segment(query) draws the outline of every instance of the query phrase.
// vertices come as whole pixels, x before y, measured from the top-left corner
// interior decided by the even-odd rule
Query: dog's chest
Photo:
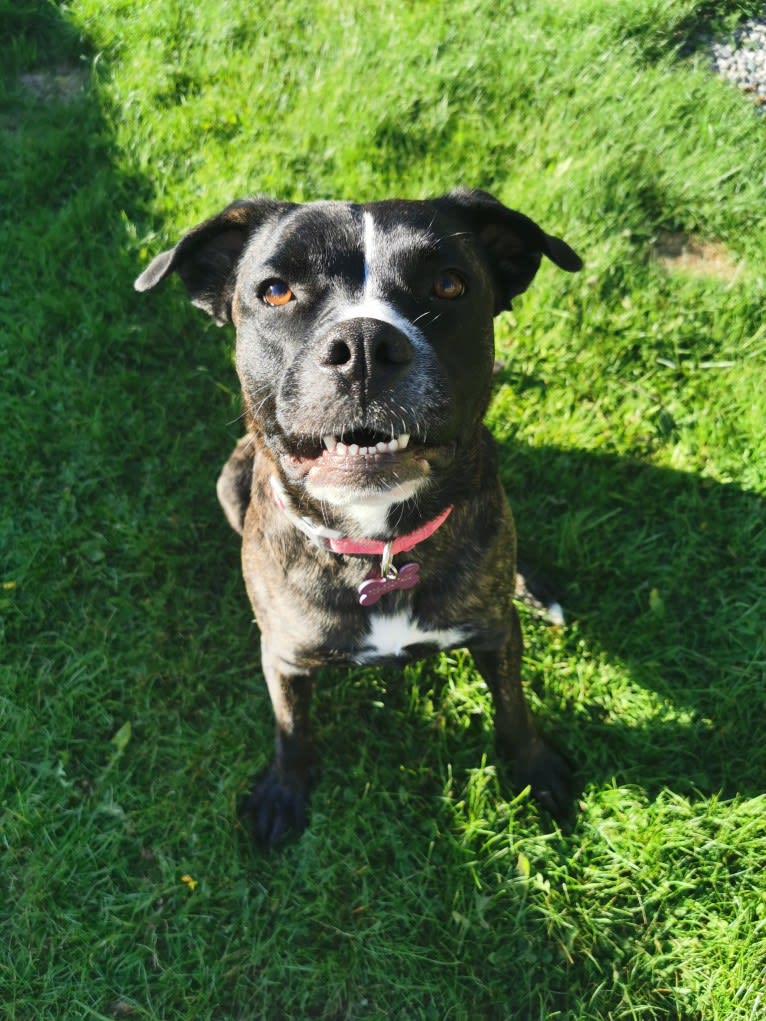
[[[462,645],[468,636],[468,629],[455,627],[442,629],[425,629],[409,610],[404,609],[390,615],[382,611],[372,612],[369,621],[369,629],[361,641],[353,657],[357,662],[365,664],[395,659],[415,659],[439,650],[453,648]]]

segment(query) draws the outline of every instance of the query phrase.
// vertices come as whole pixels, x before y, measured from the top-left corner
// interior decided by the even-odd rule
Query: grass
[[[158,1021],[251,1021],[255,1018],[758,1021],[766,1010],[766,593],[765,203],[766,123],[749,99],[709,73],[699,42],[712,28],[724,33],[761,3],[673,0],[410,3],[297,1],[283,9],[245,0],[114,0],[1,4],[0,342],[1,482],[0,999],[9,1021],[136,1017]],[[556,632],[526,617],[528,694],[539,718],[577,761],[584,790],[573,830],[555,829],[523,795],[514,798],[494,754],[487,693],[461,651],[399,672],[324,672],[315,712],[324,765],[307,834],[275,855],[255,856],[236,822],[235,799],[270,755],[271,719],[233,537],[216,505],[212,481],[238,434],[239,405],[229,338],[187,307],[177,286],[140,298],[130,284],[150,256],[236,195],[268,191],[286,198],[424,196],[463,183],[486,187],[567,239],[587,261],[577,279],[545,268],[517,308],[497,322],[498,352],[505,362],[489,417],[526,552],[561,571],[570,625]],[[706,260],[664,261],[660,240],[669,234],[695,239]]]

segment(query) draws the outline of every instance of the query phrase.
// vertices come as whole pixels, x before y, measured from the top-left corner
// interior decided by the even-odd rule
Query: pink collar
[[[453,509],[451,505],[446,508],[436,517],[412,532],[389,541],[377,540],[329,539],[328,548],[339,554],[382,556],[386,551],[386,547],[390,546],[389,557],[410,550],[433,535],[446,520]]]
[[[401,552],[407,552],[433,535],[449,516],[453,508],[450,504],[440,514],[417,529],[405,535],[387,541],[370,539],[356,540],[345,537],[338,531],[316,523],[306,517],[300,516],[291,508],[288,497],[276,476],[271,476],[271,482],[275,503],[293,525],[319,545],[337,554],[350,555],[385,556],[389,558]]]

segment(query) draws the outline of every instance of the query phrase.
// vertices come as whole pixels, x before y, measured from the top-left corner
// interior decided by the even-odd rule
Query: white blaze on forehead
[[[375,230],[374,221],[371,213],[365,212],[363,215],[364,237],[363,243],[364,263],[364,274],[363,279],[365,300],[371,296],[372,282],[372,265],[375,248]]]
[[[376,278],[376,267],[380,265],[385,251],[379,243],[379,235],[372,214],[366,210],[362,216],[363,240],[363,274],[361,300],[342,305],[333,318],[334,324],[360,318],[366,318],[387,323],[405,335],[414,347],[422,347],[427,346],[426,338],[420,330],[390,302],[385,300],[385,296],[380,294],[381,288]]]

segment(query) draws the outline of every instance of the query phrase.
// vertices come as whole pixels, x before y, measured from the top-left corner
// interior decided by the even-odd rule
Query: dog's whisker
[[[243,410],[242,413],[226,423],[227,428],[232,426],[242,421],[247,415],[247,410]]]
[[[253,418],[257,419],[262,409],[269,400],[269,394],[263,398],[263,399],[252,411]]]

